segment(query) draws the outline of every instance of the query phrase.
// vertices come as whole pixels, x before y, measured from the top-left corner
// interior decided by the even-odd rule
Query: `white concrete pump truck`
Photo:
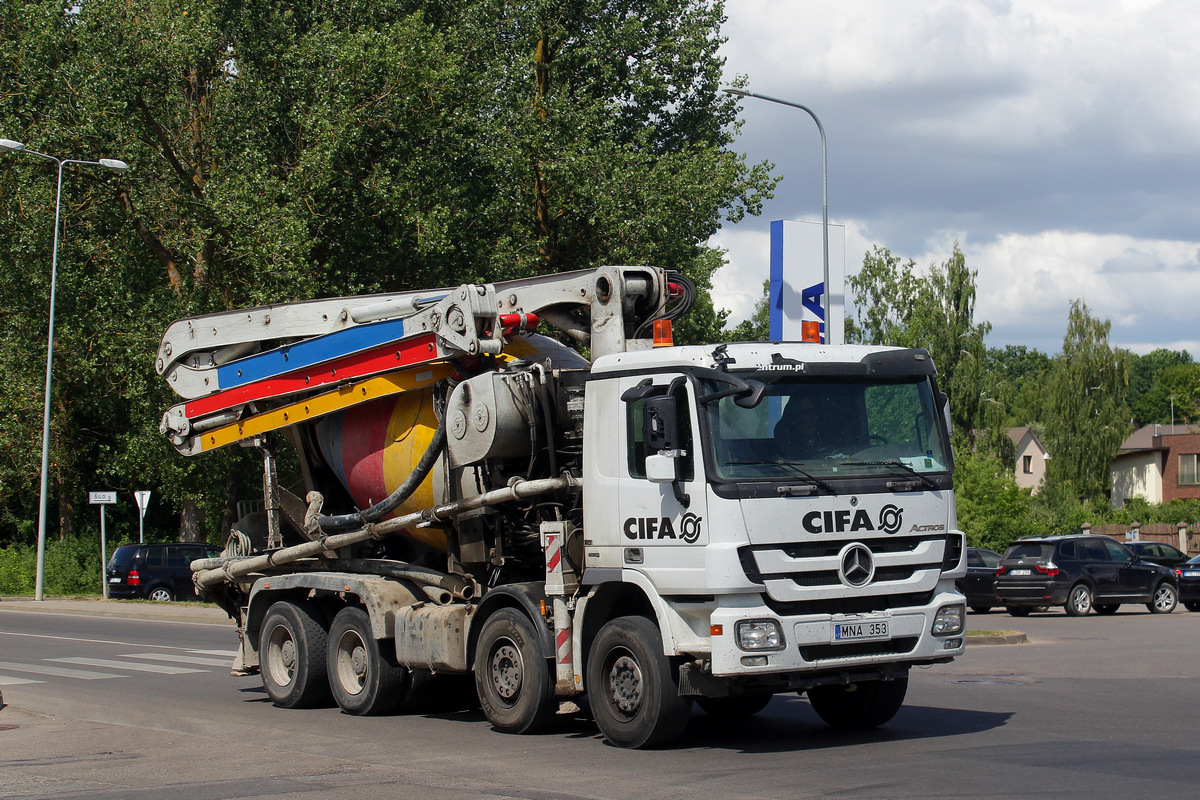
[[[964,651],[964,600],[953,585],[965,573],[964,538],[956,525],[947,403],[925,350],[780,342],[669,347],[669,323],[689,308],[695,291],[684,276],[658,268],[622,266],[448,289],[291,303],[182,320],[169,326],[158,353],[156,368],[184,400],[165,413],[160,430],[187,456],[235,444],[258,448],[264,461],[263,505],[236,525],[222,557],[192,563],[198,590],[235,618],[240,639],[235,674],[259,672],[269,697],[279,706],[299,708],[333,700],[350,715],[399,711],[441,675],[473,675],[479,703],[496,730],[523,734],[545,728],[567,700],[589,710],[603,736],[614,745],[638,748],[666,744],[682,734],[695,704],[714,717],[752,716],[778,692],[804,693],[819,716],[836,729],[868,728],[889,721],[904,702],[910,668],[950,661]],[[275,448],[287,440],[295,449],[296,484],[282,485]],[[557,340],[531,332],[542,322],[585,346],[591,362]]]

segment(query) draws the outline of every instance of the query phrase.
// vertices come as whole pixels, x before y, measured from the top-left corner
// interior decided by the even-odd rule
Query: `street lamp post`
[[[38,534],[35,599],[41,602],[44,598],[44,564],[46,533],[50,414],[57,266],[63,174],[65,164],[77,164],[83,166],[100,166],[119,174],[127,170],[128,166],[125,162],[115,159],[102,159],[95,161],[72,159],[62,159],[43,153],[27,149],[22,143],[7,139],[0,139],[0,153],[12,152],[27,153],[53,161],[58,165],[52,258],[47,351],[45,376]]]
[[[826,334],[826,344],[830,343],[829,334],[832,329],[830,318],[832,303],[829,266],[827,154],[826,136],[823,126],[816,114],[806,106],[789,101],[736,88],[722,88],[723,93],[743,97],[751,97],[801,110],[807,113],[817,125],[821,138],[822,160],[823,218],[823,279]]]

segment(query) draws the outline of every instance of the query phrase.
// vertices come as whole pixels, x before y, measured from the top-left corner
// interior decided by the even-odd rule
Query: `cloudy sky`
[[[872,243],[924,265],[945,260],[957,239],[978,276],[977,319],[993,323],[989,345],[1024,344],[1052,354],[1060,351],[1070,300],[1082,297],[1094,314],[1112,321],[1111,343],[1142,354],[1160,346],[1200,352],[1200,7],[1188,0],[727,0],[726,75],[746,75],[749,90],[807,105],[819,116],[828,136],[829,221],[846,226],[846,270],[853,274]],[[742,104],[745,125],[736,146],[754,162],[770,159],[784,179],[762,216],[724,227],[713,242],[728,251],[729,265],[716,273],[717,304],[731,309],[733,322],[749,314],[768,273],[770,219],[821,219],[820,139],[816,127],[804,112],[747,97]]]

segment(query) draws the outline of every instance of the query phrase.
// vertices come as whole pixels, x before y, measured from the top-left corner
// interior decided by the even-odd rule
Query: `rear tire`
[[[655,623],[645,617],[629,616],[611,620],[602,627],[591,648],[586,669],[586,687],[593,716],[602,734],[613,745],[630,748],[646,748],[666,744],[680,737],[690,719],[692,698],[678,695],[677,668],[664,654],[661,635]]]
[[[410,676],[409,672],[397,662],[394,648],[387,648],[386,643],[395,643],[390,639],[381,641],[374,638],[368,614],[358,606],[348,606],[337,614],[329,630],[326,667],[333,696],[339,707],[348,714],[363,716],[389,713],[395,710],[404,699]]]
[[[908,676],[888,681],[868,681],[847,686],[837,685],[813,687],[807,691],[810,704],[823,721],[835,729],[846,731],[874,728],[892,719],[902,706],[907,691]]]
[[[711,698],[700,697],[696,698],[696,704],[707,714],[711,717],[722,720],[731,720],[748,718],[763,710],[774,696],[770,694],[748,694],[729,697]]]
[[[474,674],[480,704],[493,727],[502,732],[518,734],[533,733],[545,728],[553,718],[557,710],[554,681],[549,659],[540,646],[538,632],[528,617],[519,610],[504,607],[486,620],[481,631],[476,651]]]
[[[174,595],[170,588],[163,586],[156,586],[147,593],[147,599],[157,602],[169,602],[175,599]]]
[[[1166,581],[1162,581],[1157,586],[1150,602],[1146,604],[1151,613],[1160,614],[1168,614],[1174,611],[1178,603],[1178,591],[1176,587]]]
[[[1030,607],[1024,606],[1009,606],[1005,608],[1009,614],[1014,617],[1028,617],[1032,610]]]
[[[1070,589],[1064,610],[1069,616],[1080,617],[1087,615],[1091,611],[1093,600],[1092,590],[1086,584],[1078,583]]]
[[[260,669],[263,685],[274,704],[286,708],[300,708],[320,705],[328,699],[330,690],[326,668],[327,634],[317,609],[309,604],[278,601],[271,606],[265,615],[259,634]]]

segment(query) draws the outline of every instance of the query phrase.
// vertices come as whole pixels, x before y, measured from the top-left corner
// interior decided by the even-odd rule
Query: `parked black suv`
[[[196,597],[190,565],[193,560],[218,557],[221,549],[215,545],[177,542],[122,545],[115,550],[108,563],[106,571],[109,597],[122,599],[144,598],[159,602]]]
[[[1130,602],[1145,603],[1152,613],[1169,613],[1175,609],[1179,597],[1178,580],[1174,570],[1141,559],[1123,545],[1108,537],[1096,535],[1071,535],[1022,539],[1009,547],[997,572],[995,586],[996,595],[1012,616],[1026,616],[1037,606],[1061,605],[1070,616],[1083,616],[1094,608],[1100,614],[1114,614],[1121,604]]]
[[[1001,555],[993,551],[981,548],[967,548],[967,574],[956,582],[956,587],[966,598],[967,605],[976,613],[987,613],[993,607],[1001,604],[996,595],[994,586],[996,571],[1002,560]]]

